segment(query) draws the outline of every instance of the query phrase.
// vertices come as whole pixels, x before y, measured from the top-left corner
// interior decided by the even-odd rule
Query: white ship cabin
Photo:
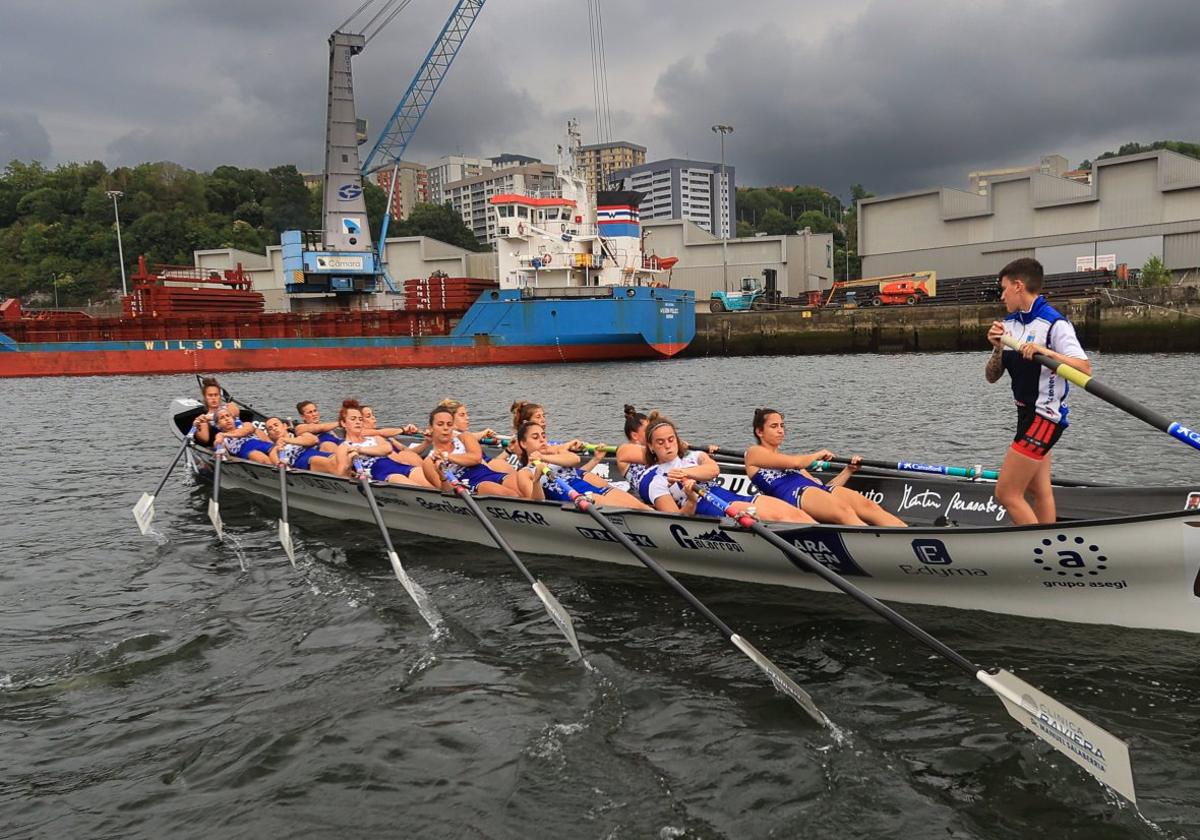
[[[516,194],[500,194],[491,198],[495,220],[500,288],[552,288],[665,283],[667,273],[657,262],[643,259],[639,225],[625,225],[618,236],[602,236],[591,207],[566,197],[538,197]]]

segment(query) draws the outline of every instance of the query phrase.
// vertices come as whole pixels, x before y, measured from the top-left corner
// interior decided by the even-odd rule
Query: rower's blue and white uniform
[[[578,469],[555,465],[543,462],[551,472],[578,493],[583,494],[589,493],[603,495],[614,489],[609,485],[598,487],[587,482]],[[548,477],[534,465],[530,463],[528,467],[540,484],[547,500],[562,502],[570,501],[569,495],[561,490],[557,482]]]
[[[624,474],[624,478],[629,487],[629,492],[642,501],[648,501],[642,491],[641,483],[645,475],[653,469],[644,464],[630,463],[627,468]]]
[[[298,444],[286,444],[279,449],[278,456],[280,461],[296,469],[309,470],[311,457],[323,454],[315,447],[305,447]]]
[[[1002,355],[1003,365],[1010,375],[1014,399],[1017,405],[1027,409],[1032,408],[1037,415],[1063,427],[1068,425],[1066,400],[1070,383],[1036,361],[1024,359],[1018,351],[1005,346]],[[1028,312],[1016,312],[1008,314],[1003,322],[1005,333],[1023,343],[1033,342],[1070,358],[1087,358],[1079,342],[1072,324],[1060,313],[1048,304],[1044,296],[1039,295]]]
[[[504,473],[493,470],[484,463],[471,466],[463,466],[448,461],[445,468],[445,474],[449,480],[463,484],[473,494],[478,492],[478,485],[483,482],[492,482],[500,485],[506,477]],[[452,454],[460,455],[467,452],[466,446],[462,442],[457,431],[455,433]]]
[[[414,468],[410,465],[398,463],[386,455],[382,456],[372,456],[361,454],[356,456],[361,460],[363,467],[374,481],[386,481],[390,475],[397,474],[407,477]],[[366,436],[363,441],[358,443],[346,442],[350,449],[360,449],[361,447],[378,445],[379,439],[373,436]]]
[[[805,491],[813,487],[829,492],[833,489],[806,476],[800,470],[792,469],[758,468],[750,482],[764,494],[785,501],[801,509],[801,498]]]
[[[339,445],[345,441],[345,436],[344,429],[339,426],[332,430],[320,433],[318,436],[318,443],[331,443],[335,445]]]
[[[688,503],[688,497],[681,483],[668,482],[667,473],[673,469],[699,466],[699,452],[691,451],[686,455],[676,458],[669,462],[661,463],[649,469],[638,482],[639,493],[651,505],[663,495],[669,494],[681,509]],[[708,482],[696,482],[697,490],[709,493],[727,505],[736,502],[752,503],[755,497],[740,495]],[[725,516],[725,511],[718,508],[702,496],[697,502],[696,515],[721,518]]]
[[[265,455],[269,454],[272,447],[271,443],[258,439],[252,435],[243,437],[225,437],[222,442],[226,452],[231,455],[247,459],[252,452],[260,452]]]

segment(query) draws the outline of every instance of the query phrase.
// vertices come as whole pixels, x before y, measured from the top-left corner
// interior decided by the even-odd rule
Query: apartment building
[[[640,214],[643,221],[655,219],[680,219],[692,222],[704,230],[720,238],[733,236],[736,207],[735,167],[725,164],[723,177],[721,164],[683,159],[664,159],[616,171],[609,177],[609,186],[615,189],[635,190],[644,194]]]

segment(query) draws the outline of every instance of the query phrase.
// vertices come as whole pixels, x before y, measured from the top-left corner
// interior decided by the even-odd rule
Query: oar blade
[[[294,569],[296,565],[295,556],[295,550],[290,531],[290,524],[282,519],[278,521],[278,534],[279,540]]]
[[[132,509],[133,515],[142,535],[146,535],[149,531],[154,514],[154,503],[155,497],[148,493],[143,493],[139,500]]]
[[[534,592],[542,602],[548,614],[567,640],[577,655],[582,659],[583,657],[571,619],[556,597],[539,580],[532,587]]]
[[[223,521],[220,514],[218,501],[210,498],[208,505],[208,516],[216,532],[218,539],[223,539]]]
[[[1007,671],[1001,670],[994,674],[981,671],[976,674],[977,678],[999,696],[1011,716],[1023,726],[1129,801],[1136,804],[1134,783],[1127,745],[1118,738],[1065,705]]]
[[[433,631],[439,631],[442,623],[441,616],[433,605],[424,589],[407,575],[395,551],[389,549],[388,556],[396,577],[417,606],[420,614]]]
[[[735,633],[730,639],[732,643],[765,672],[777,690],[794,700],[814,721],[827,728],[840,738],[841,732],[816,705],[811,696],[769,659],[754,647],[749,641]]]

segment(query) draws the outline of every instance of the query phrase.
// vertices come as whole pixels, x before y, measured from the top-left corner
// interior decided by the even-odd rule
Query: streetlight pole
[[[57,288],[57,274],[52,272],[52,278],[54,297],[54,303],[55,309],[58,309],[59,305],[58,293]]]
[[[725,163],[724,143],[726,135],[733,133],[734,129],[731,125],[717,124],[710,127],[713,132],[719,134],[721,152],[719,198],[724,198],[727,190]],[[728,215],[725,211],[725,202],[721,201],[719,205],[720,209],[720,221],[722,237],[722,253],[723,285],[724,291],[729,292],[728,275],[727,243],[728,237]]]
[[[117,236],[120,266],[122,282],[122,295],[128,295],[126,277],[120,226],[119,214],[117,202],[118,198],[123,197],[123,192],[118,190],[107,190],[106,195],[111,198],[113,202]]]

